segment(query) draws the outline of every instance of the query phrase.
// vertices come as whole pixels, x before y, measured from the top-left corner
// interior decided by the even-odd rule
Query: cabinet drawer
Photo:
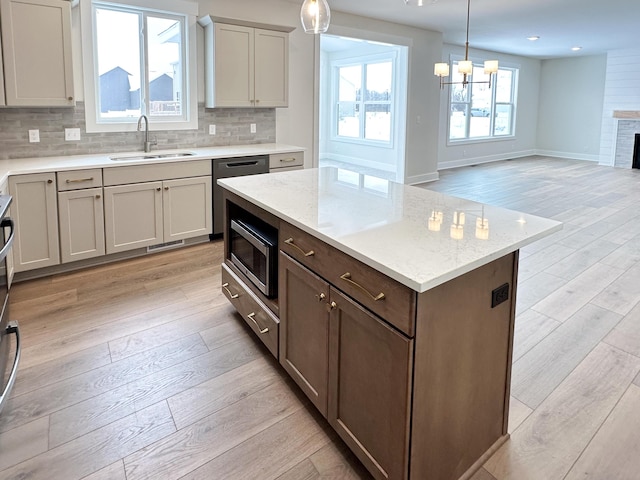
[[[269,166],[270,170],[271,170],[283,167],[299,167],[303,166],[304,162],[304,151],[287,153],[277,154],[269,154]]]
[[[277,360],[278,356],[278,345],[279,321],[263,303],[251,292],[246,288],[241,280],[224,264],[222,264],[222,291],[250,327],[262,341]]]
[[[58,191],[64,191],[98,187],[102,186],[102,169],[88,169],[86,170],[63,171],[57,173],[57,181]]]
[[[378,315],[410,337],[414,335],[416,304],[416,292],[316,238],[285,222],[280,223],[279,248],[356,300],[365,307]]]
[[[153,163],[142,165],[135,165],[104,168],[104,185],[107,186],[165,180],[183,178],[211,175],[211,160],[193,160],[191,161],[160,163]]]

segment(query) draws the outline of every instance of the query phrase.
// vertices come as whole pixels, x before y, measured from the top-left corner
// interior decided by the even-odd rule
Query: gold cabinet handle
[[[156,191],[161,191],[161,189],[162,188],[158,187],[157,186]]]
[[[95,197],[96,199],[100,199],[101,197],[100,193],[99,195],[98,193]]]
[[[74,183],[78,183],[90,181],[92,181],[95,179],[92,177],[88,177],[90,178],[71,179],[67,179],[66,182],[68,184]]]
[[[260,334],[268,333],[269,329],[268,327],[262,328],[260,327],[254,317],[255,317],[255,313],[253,312],[247,315],[247,317],[254,323],[259,330]]]
[[[222,284],[222,288],[228,293],[231,299],[235,299],[239,297],[239,294],[233,294],[228,287],[229,287],[229,283],[227,282],[226,282]]]
[[[297,159],[294,157],[289,157],[287,158],[282,158],[281,157],[280,162],[290,163],[288,162],[293,162]]]
[[[382,292],[375,296],[368,291],[363,287],[351,279],[351,273],[347,272],[340,276],[341,279],[351,284],[359,289],[367,295],[374,301],[381,300],[385,298],[385,294]]]
[[[166,186],[164,188],[165,191],[169,190],[169,188],[170,187]]]
[[[293,238],[288,238],[283,242],[295,248],[305,256],[305,257],[312,256],[315,254],[314,250],[310,250],[309,252],[304,252],[300,247],[295,244]]]
[[[336,302],[332,301],[332,302],[326,304],[326,308],[328,312],[332,312],[330,311],[337,308]]]
[[[327,296],[323,293],[320,293],[315,295],[317,301],[319,302],[325,299],[326,297]]]
[[[53,182],[53,180],[52,179],[48,179],[47,182],[47,184],[52,184]]]

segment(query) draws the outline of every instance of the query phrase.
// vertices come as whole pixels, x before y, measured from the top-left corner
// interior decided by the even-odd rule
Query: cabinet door
[[[102,188],[97,188],[58,192],[60,236],[61,257],[62,263],[105,255],[104,215],[102,192]]]
[[[163,208],[164,242],[205,235],[212,233],[212,191],[211,176],[163,181]]]
[[[328,420],[341,437],[376,478],[407,479],[408,461],[410,397],[413,359],[413,341],[392,328],[339,291],[331,289],[330,339],[329,400]]]
[[[9,180],[10,192],[14,199],[12,209],[16,224],[16,231],[13,248],[14,258],[14,271],[19,272],[60,264],[58,233],[57,208],[55,173],[42,173],[15,176],[11,176]]]
[[[213,89],[214,98],[207,100],[207,107],[250,107],[254,105],[254,28],[216,23],[214,27],[214,52],[212,77],[214,82]]]
[[[162,182],[150,182],[146,183],[104,187],[104,201],[106,252],[109,254],[163,243],[162,208]]]
[[[329,292],[329,285],[323,280],[282,252],[279,257],[280,349],[280,363],[325,417],[327,416],[328,352],[328,336],[329,316],[326,309]]]
[[[6,104],[12,106],[74,106],[73,77],[71,42],[71,19],[70,2],[63,0],[0,0],[2,40],[3,51]]]
[[[255,107],[288,107],[288,33],[276,31],[255,29]]]

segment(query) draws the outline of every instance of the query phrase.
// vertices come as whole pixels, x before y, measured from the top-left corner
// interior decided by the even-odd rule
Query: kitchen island
[[[519,248],[562,228],[559,222],[473,202],[340,169],[326,168],[220,180],[225,190],[225,260],[222,270],[223,292],[288,373],[375,478],[427,480],[469,478],[508,436],[509,397]],[[231,221],[267,225],[277,233],[277,294],[267,297],[232,259]]]

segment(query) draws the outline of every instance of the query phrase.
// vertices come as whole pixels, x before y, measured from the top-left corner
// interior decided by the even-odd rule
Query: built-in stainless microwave
[[[243,219],[231,219],[229,235],[230,257],[233,264],[266,296],[271,298],[277,296],[277,255],[278,245],[276,229],[257,220]]]

